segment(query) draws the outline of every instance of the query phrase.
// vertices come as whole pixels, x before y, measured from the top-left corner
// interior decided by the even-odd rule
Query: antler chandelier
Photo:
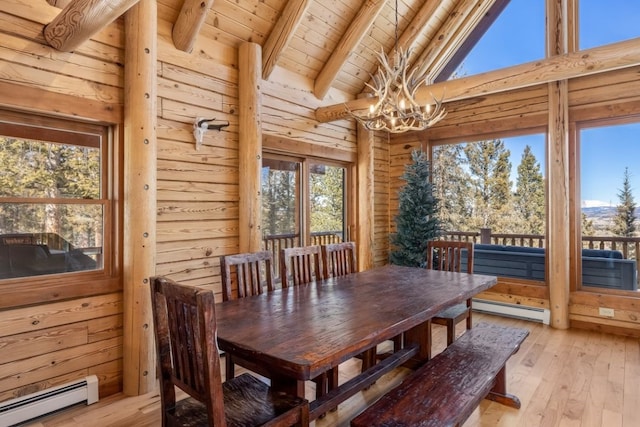
[[[370,106],[367,112],[353,111],[349,110],[350,114],[368,130],[380,130],[392,133],[399,133],[426,129],[439,121],[446,116],[446,112],[442,107],[442,100],[437,100],[433,97],[433,106],[428,103],[421,106],[416,100],[416,92],[423,85],[427,84],[427,71],[418,74],[419,68],[409,69],[409,62],[410,50],[404,51],[398,47],[398,4],[396,0],[395,5],[395,35],[394,60],[392,65],[383,50],[377,55],[380,63],[376,74],[372,76],[372,84],[366,83],[378,100]]]

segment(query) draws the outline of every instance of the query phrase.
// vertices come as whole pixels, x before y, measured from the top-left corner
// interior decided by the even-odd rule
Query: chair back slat
[[[326,278],[347,275],[357,271],[356,251],[355,242],[341,242],[343,243],[328,244],[322,246],[324,277]]]
[[[265,285],[268,291],[274,290],[274,280],[272,262],[272,253],[269,251],[261,251],[259,252],[238,254],[222,256],[220,260],[221,268],[223,299],[225,301],[237,298],[241,298],[254,295],[263,294]],[[236,277],[234,288],[233,277]]]
[[[323,278],[321,271],[320,258],[321,251],[320,246],[307,246],[305,247],[299,247],[282,249],[280,259],[282,287],[284,288],[289,286],[289,279],[291,279],[291,285],[296,286],[312,282]]]
[[[428,242],[427,251],[427,259],[426,268],[440,270],[456,272],[461,272],[462,268],[462,256],[466,256],[466,263],[467,267],[466,272],[470,274],[473,273],[473,242],[448,241],[438,240],[433,240]]]
[[[195,399],[204,403],[207,409],[207,415],[214,425],[224,425],[225,420],[220,363],[216,339],[215,300],[212,291],[178,284],[169,279],[161,277],[152,277],[151,292],[157,350],[159,362],[161,390],[161,397],[163,408],[172,408],[176,405],[174,385],[178,387]],[[166,414],[163,410],[163,421]]]

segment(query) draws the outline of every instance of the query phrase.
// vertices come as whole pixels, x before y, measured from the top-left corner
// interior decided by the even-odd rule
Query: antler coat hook
[[[224,123],[209,123],[217,120],[215,118],[211,119],[206,119],[198,117],[194,123],[194,136],[196,140],[196,150],[200,150],[199,149],[202,143],[205,132],[209,130],[217,130],[219,131],[224,128],[229,126],[229,122],[224,120]]]

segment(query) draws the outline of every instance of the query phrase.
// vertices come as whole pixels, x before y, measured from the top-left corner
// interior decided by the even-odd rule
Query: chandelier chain
[[[427,83],[428,70],[417,76],[419,66],[409,71],[409,64],[410,50],[404,50],[399,46],[398,29],[398,0],[395,0],[395,33],[394,56],[392,64],[382,47],[378,55],[379,64],[376,74],[371,76],[372,84],[366,83],[366,85],[377,98],[376,102],[370,105],[368,112],[358,111],[353,111],[346,107],[349,114],[368,130],[380,130],[395,133],[423,130],[433,125],[445,117],[446,112],[442,107],[442,99],[438,100],[432,95],[433,106],[429,103],[421,106],[415,99],[418,89]]]

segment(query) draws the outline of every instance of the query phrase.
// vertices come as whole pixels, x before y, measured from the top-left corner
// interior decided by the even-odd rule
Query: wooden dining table
[[[497,280],[494,276],[449,272],[391,265],[328,279],[305,285],[276,290],[259,295],[216,304],[217,334],[219,348],[228,353],[259,364],[268,371],[273,388],[304,397],[304,381],[312,379],[345,361],[400,334],[404,334],[405,340],[404,346],[364,372],[310,403],[312,420],[316,418],[374,382],[384,374],[402,364],[419,366],[428,360],[430,353],[429,321],[440,311],[452,305],[462,302],[495,285]]]

